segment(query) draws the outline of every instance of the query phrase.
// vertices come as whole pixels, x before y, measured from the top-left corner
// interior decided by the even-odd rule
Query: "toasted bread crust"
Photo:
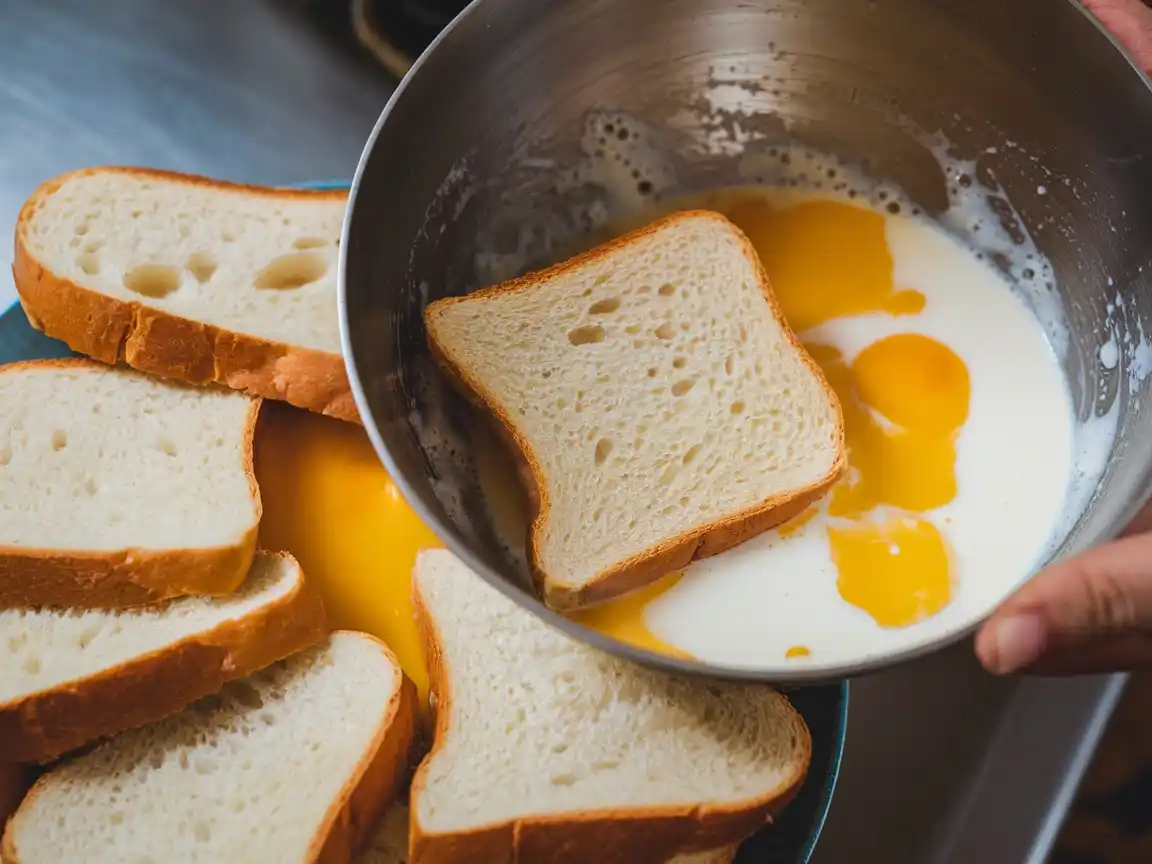
[[[417,803],[423,789],[427,768],[450,735],[451,686],[440,636],[418,584],[414,579],[413,595],[414,609],[425,652],[435,704],[434,738],[431,750],[418,767],[411,784],[409,854],[410,864],[453,864],[460,861],[503,862],[525,864],[663,864],[679,853],[702,852],[739,843],[766,825],[798,794],[806,778],[811,758],[811,736],[801,719],[796,727],[803,732],[802,755],[790,776],[776,789],[740,809],[704,804],[686,804],[682,806],[624,808],[535,816],[484,826],[458,833],[430,834],[420,824]]]
[[[397,795],[409,769],[409,760],[416,734],[418,707],[417,691],[414,684],[403,671],[394,653],[382,642],[374,637],[367,637],[376,642],[395,667],[400,680],[372,744],[354,773],[345,784],[342,795],[331,804],[325,820],[304,860],[318,864],[347,864],[353,854],[362,849],[370,839],[376,823]]]
[[[55,274],[29,251],[26,234],[37,207],[68,181],[79,176],[112,172],[281,199],[347,199],[346,190],[325,191],[258,187],[151,169],[122,167],[96,167],[64,174],[41,185],[22,207],[16,226],[13,273],[21,305],[33,327],[66,343],[72,349],[107,364],[124,363],[143,372],[197,384],[215,383],[350,422],[360,422],[342,355],[266,340],[181,317],[138,302],[115,299]]]
[[[154,722],[176,713],[203,696],[218,692],[227,681],[242,677],[321,642],[328,633],[324,607],[318,590],[304,578],[294,591],[240,619],[224,622],[207,632],[194,635],[123,665],[0,705],[0,761],[44,763],[99,738]],[[300,566],[284,552],[277,557],[289,558],[296,567]]]
[[[0,609],[39,607],[66,608],[125,609],[188,595],[224,596],[233,593],[243,582],[251,566],[256,548],[258,528],[263,509],[254,466],[254,437],[262,399],[252,397],[244,433],[243,468],[255,507],[254,521],[235,545],[197,549],[130,549],[102,552],[0,546]],[[23,361],[0,366],[0,374],[10,374],[31,368],[78,368],[107,369],[102,365],[83,358]]]
[[[378,643],[382,653],[389,657],[401,676],[401,680],[380,723],[372,744],[346,782],[341,793],[332,803],[309,848],[300,860],[311,864],[347,864],[352,854],[366,844],[374,825],[392,801],[407,770],[416,721],[416,692],[414,684],[404,675],[394,654],[382,642],[366,634],[357,634]],[[0,838],[0,860],[8,864],[20,864],[15,833],[20,816],[19,810]],[[29,803],[35,798],[42,784],[49,781],[50,774],[38,780],[24,800]]]
[[[723,215],[710,211],[679,211],[552,267],[467,295],[436,300],[425,308],[424,319],[432,356],[451,384],[467,399],[497,419],[503,433],[501,437],[511,442],[527,469],[520,476],[530,479],[528,494],[532,510],[527,554],[534,579],[546,605],[558,611],[572,611],[604,602],[645,586],[695,560],[721,553],[796,516],[837,482],[847,463],[843,414],[838,399],[820,368],[805,351],[784,316],[759,257],[746,235]],[[803,363],[816,378],[837,413],[836,437],[838,456],[826,476],[805,487],[768,498],[740,512],[724,516],[663,541],[608,568],[583,585],[565,584],[561,574],[547,572],[538,551],[550,513],[550,494],[546,476],[525,435],[517,428],[513,414],[476,375],[455,360],[449,347],[438,338],[437,319],[450,305],[533,289],[560,274],[589,265],[682,220],[702,217],[720,220],[739,237],[745,256],[753,263],[762,292],[783,333]]]

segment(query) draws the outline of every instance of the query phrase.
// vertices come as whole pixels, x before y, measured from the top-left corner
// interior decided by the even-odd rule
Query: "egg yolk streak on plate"
[[[748,235],[765,268],[784,315],[835,391],[843,410],[849,468],[825,500],[776,530],[785,539],[797,533],[824,507],[829,518],[825,530],[842,600],[867,612],[880,627],[891,628],[908,626],[939,612],[953,599],[954,579],[949,547],[930,512],[951,502],[956,494],[956,439],[969,414],[970,381],[965,363],[946,344],[917,333],[895,333],[870,344],[848,361],[836,347],[821,340],[820,326],[842,318],[878,314],[913,317],[926,307],[923,293],[893,284],[894,262],[886,239],[886,219],[880,212],[833,199],[813,199],[777,206],[755,191],[721,193],[692,204],[722,211]],[[585,614],[586,623],[625,641],[655,651],[668,650],[644,627],[642,598],[633,595]],[[648,588],[647,602],[672,587],[679,574]],[[788,658],[808,657],[812,652],[799,644],[785,652]]]
[[[306,577],[320,587],[332,627],[359,630],[380,638],[395,652],[404,671],[412,678],[422,695],[427,694],[428,678],[414,616],[411,587],[416,552],[442,544],[411,510],[381,464],[363,428],[267,401],[262,409],[256,444],[256,471],[264,506],[259,541],[265,549],[290,551],[298,560]]]

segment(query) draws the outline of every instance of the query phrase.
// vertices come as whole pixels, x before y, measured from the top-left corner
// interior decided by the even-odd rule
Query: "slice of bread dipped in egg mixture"
[[[549,607],[565,611],[599,603],[640,588],[696,559],[723,552],[793,517],[830,488],[846,465],[843,420],[836,397],[783,318],[765,272],[747,238],[721,214],[693,210],[675,214],[557,266],[462,297],[444,299],[426,307],[425,320],[432,351],[450,379],[472,401],[494,417],[526,466],[536,507],[528,542],[531,568]]]

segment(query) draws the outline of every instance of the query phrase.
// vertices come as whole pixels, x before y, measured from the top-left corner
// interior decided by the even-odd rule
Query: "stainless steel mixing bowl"
[[[547,263],[580,245],[612,209],[622,213],[670,184],[682,193],[737,183],[735,154],[788,142],[806,142],[900,185],[929,215],[947,207],[947,178],[924,142],[945,135],[954,155],[975,161],[975,181],[1012,205],[1001,213],[1010,232],[1023,225],[1052,264],[1071,337],[1064,367],[1081,421],[1120,405],[1115,446],[1097,493],[1054,555],[1073,553],[1115,535],[1147,498],[1152,463],[1152,433],[1147,422],[1149,378],[1137,374],[1135,353],[1122,350],[1113,369],[1096,356],[1113,326],[1136,343],[1152,329],[1152,286],[1144,269],[1152,252],[1152,96],[1147,81],[1079,5],[1062,0],[475,0],[420,60],[387,106],[366,148],[353,189],[342,260],[341,309],[345,346],[362,416],[383,461],[415,509],[457,554],[518,603],[580,639],[643,662],[691,673],[755,679],[757,673],[668,659],[616,644],[546,610],[526,586],[522,565],[504,552],[478,489],[468,413],[430,372],[420,309],[431,299],[467,292],[517,269]],[[659,143],[633,187],[605,191],[602,177],[579,175],[586,119],[603,111],[618,112]],[[932,646],[838,670],[850,674],[932,649],[965,634],[956,631]],[[1036,299],[1046,286],[1020,282],[1025,299]],[[811,679],[800,667],[774,681]]]

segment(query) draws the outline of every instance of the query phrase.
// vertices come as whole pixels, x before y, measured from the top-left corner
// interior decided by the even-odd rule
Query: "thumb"
[[[1084,4],[1093,14],[1124,46],[1143,69],[1152,72],[1152,11],[1140,0],[1084,0]]]
[[[991,671],[1004,674],[1040,664],[1049,659],[1069,656],[1069,651],[1097,644],[1102,640],[1152,633],[1152,534],[1142,534],[1115,541],[1045,569],[1026,584],[986,621],[976,639],[976,650],[983,664]]]

